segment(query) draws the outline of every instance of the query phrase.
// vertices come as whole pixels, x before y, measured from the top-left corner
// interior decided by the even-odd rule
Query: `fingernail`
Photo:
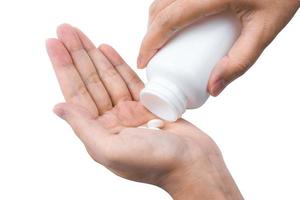
[[[216,82],[212,87],[211,94],[213,96],[217,96],[223,91],[226,86],[225,80],[223,79],[221,79],[217,81]]]

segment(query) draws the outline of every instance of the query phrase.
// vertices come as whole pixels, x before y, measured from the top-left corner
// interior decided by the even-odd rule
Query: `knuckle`
[[[234,64],[234,77],[232,78],[236,78],[244,74],[250,66],[250,63],[246,62],[242,62],[236,61]]]
[[[165,14],[159,14],[157,18],[157,20],[158,26],[163,27],[169,27],[171,23],[170,15],[163,13]]]
[[[91,73],[86,77],[86,79],[84,81],[87,85],[96,84],[100,82],[100,80],[96,71],[95,71]]]
[[[261,50],[261,51],[269,45],[276,36],[278,32],[277,28],[274,27],[277,27],[270,24],[272,23],[268,24],[268,22],[264,22],[262,26],[261,27],[260,38],[257,46],[258,46],[257,48]]]
[[[133,85],[137,85],[141,83],[141,81],[139,77],[135,74],[131,74],[128,79],[128,83],[130,86]]]
[[[61,68],[66,68],[66,70],[70,70],[75,67],[74,66],[73,64],[66,64],[61,66],[63,67]]]
[[[108,67],[110,68],[105,69],[102,74],[101,78],[104,79],[110,78],[114,77],[118,75],[117,71],[113,68],[112,67]]]
[[[71,95],[71,98],[74,98],[80,96],[85,96],[88,92],[84,84],[82,82],[81,85],[80,83]]]
[[[174,15],[170,13],[162,13],[164,14],[159,14],[157,18],[157,25],[159,30],[165,32],[166,34],[173,33],[177,32],[178,31],[180,27],[179,28],[179,23],[180,17],[177,17],[181,15],[177,13]]]

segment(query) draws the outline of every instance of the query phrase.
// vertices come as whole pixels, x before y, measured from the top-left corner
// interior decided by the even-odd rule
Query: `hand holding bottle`
[[[218,63],[211,74],[208,84],[208,91],[211,95],[216,96],[232,81],[244,73],[257,59],[265,48],[277,35],[291,19],[296,12],[300,5],[300,0],[254,0],[250,1],[242,0],[206,0],[202,1],[196,0],[155,0],[150,8],[149,17],[149,24],[148,31],[142,42],[138,62],[138,67],[143,68],[162,46],[174,36],[176,32],[193,23],[201,18],[227,10],[233,11],[241,22],[242,26],[241,34],[233,46],[226,55]]]

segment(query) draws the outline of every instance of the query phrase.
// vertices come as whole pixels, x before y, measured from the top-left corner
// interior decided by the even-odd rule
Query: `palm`
[[[47,48],[63,93],[67,103],[56,108],[56,114],[65,115],[61,110],[61,106],[70,111],[65,118],[84,143],[88,151],[95,160],[119,175],[129,179],[152,183],[160,177],[171,171],[185,159],[198,159],[208,152],[219,153],[217,147],[209,137],[191,124],[181,119],[174,123],[166,123],[162,131],[137,128],[156,116],[145,109],[139,101],[139,92],[144,86],[139,78],[117,53],[114,49],[106,45],[97,49],[82,32],[68,25],[63,25],[58,30],[58,39],[50,39],[47,44]],[[189,149],[196,149],[200,149],[196,155]]]
[[[98,119],[101,124],[112,133],[117,133],[123,129],[126,128],[131,127],[135,127],[140,126],[144,124],[151,119],[155,117],[154,116],[142,106],[140,102],[136,101],[121,101],[110,110],[99,116]]]
[[[96,121],[112,133],[116,133],[115,137],[111,137],[107,142],[108,147],[105,151],[109,152],[108,156],[109,162],[104,164],[112,171],[117,174],[128,179],[152,183],[157,182],[162,174],[167,173],[172,170],[176,166],[183,161],[185,153],[188,153],[190,149],[200,149],[211,146],[212,142],[209,137],[191,124],[181,119],[174,123],[167,123],[162,130],[154,130],[135,128],[135,127],[143,125],[154,116],[143,107],[140,102],[134,101],[126,101],[118,103],[114,108],[98,118]],[[89,151],[92,157],[101,163],[101,160],[97,160],[98,157],[102,158],[97,148]],[[150,170],[153,173],[150,179],[148,175]],[[190,159],[193,159],[191,155]]]

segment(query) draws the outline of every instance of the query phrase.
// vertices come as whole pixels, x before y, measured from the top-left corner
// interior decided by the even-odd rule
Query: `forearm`
[[[208,200],[242,200],[243,198],[238,188],[224,163],[222,158],[212,157],[214,158],[210,158],[212,165],[206,167],[205,173],[203,173],[203,162],[198,163],[193,166],[189,166],[186,170],[175,172],[167,178],[167,182],[162,187],[172,196],[174,200]]]

